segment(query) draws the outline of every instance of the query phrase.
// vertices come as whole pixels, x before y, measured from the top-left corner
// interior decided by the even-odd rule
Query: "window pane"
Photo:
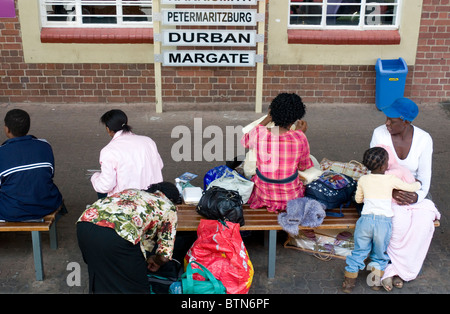
[[[301,0],[295,1],[297,0],[291,0],[291,5],[290,9],[291,13],[290,18],[290,25],[320,25],[322,17],[322,1]]]
[[[327,25],[359,25],[359,17],[361,6],[361,1],[355,0],[328,0],[327,11]]]
[[[81,27],[84,25],[93,27],[93,24],[104,24],[104,27],[115,27],[115,25],[122,25],[126,27],[134,27],[137,22],[145,22],[146,27],[151,26],[152,18],[152,0],[123,0],[119,1],[115,0],[40,0],[43,4],[45,9],[43,13],[45,16],[44,21],[48,22],[47,26],[61,27],[62,26],[74,26]],[[76,23],[77,18],[81,19]],[[114,25],[106,26],[109,24],[116,24]]]
[[[397,3],[397,1],[367,1],[365,13],[366,17],[365,21],[365,25],[395,25],[395,19],[397,7],[396,5],[392,5],[392,3]]]
[[[364,1],[358,0],[327,0],[326,2],[322,0],[290,0],[290,26],[303,26],[301,25],[318,26],[322,28],[344,26],[352,28],[368,26],[395,26],[397,13],[398,0],[368,0]],[[364,21],[361,21],[361,16],[364,16]]]
[[[83,5],[82,8],[83,19],[83,23],[105,23],[114,24],[118,22],[116,16],[117,14],[115,0],[103,0],[105,5]]]
[[[147,15],[143,9],[140,5],[135,5],[133,6],[129,5],[125,6],[124,4],[123,9],[123,16],[124,14],[123,20],[126,21],[149,21],[148,16],[145,15]],[[151,11],[150,9],[150,13],[151,15]]]
[[[74,1],[48,1],[46,2],[51,3],[45,6],[47,14],[47,21],[72,21],[72,17],[74,17],[75,7]]]

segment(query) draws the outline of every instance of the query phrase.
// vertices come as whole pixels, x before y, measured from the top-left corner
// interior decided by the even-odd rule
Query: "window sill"
[[[70,43],[115,44],[134,44],[153,43],[153,28],[41,28],[41,43]]]
[[[288,29],[288,44],[310,44],[333,45],[400,45],[400,35],[398,30],[366,30],[362,31],[356,30],[312,30]]]

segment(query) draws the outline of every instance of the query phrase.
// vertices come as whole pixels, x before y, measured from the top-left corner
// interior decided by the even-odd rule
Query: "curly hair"
[[[388,153],[384,148],[380,147],[374,147],[365,151],[363,158],[363,164],[371,171],[372,171],[379,168],[380,167],[387,161],[389,157]]]
[[[306,107],[302,101],[301,97],[294,93],[279,93],[272,101],[269,107],[272,120],[276,126],[287,128],[291,125],[296,121],[303,118],[306,111]]]
[[[150,185],[145,191],[149,193],[153,193],[159,190],[161,192],[174,204],[181,204],[182,202],[179,190],[177,188],[173,183],[164,181],[159,183]]]

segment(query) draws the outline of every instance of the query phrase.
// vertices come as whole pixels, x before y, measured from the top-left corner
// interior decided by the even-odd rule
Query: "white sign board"
[[[250,9],[250,10],[225,9],[219,10],[194,9],[162,9],[162,25],[209,25],[232,26],[255,26],[257,22],[256,18],[257,14],[257,10]]]
[[[226,51],[200,50],[194,51],[163,51],[163,66],[217,66],[250,67],[255,66],[255,51],[243,50],[238,50],[234,51],[230,50]]]
[[[162,44],[166,46],[241,46],[239,47],[248,46],[256,46],[256,30],[190,30],[178,29],[176,30],[163,30],[162,35]]]
[[[161,4],[169,4],[173,5],[180,4],[188,4],[193,5],[197,4],[202,5],[254,5],[256,4],[258,0],[161,0]]]

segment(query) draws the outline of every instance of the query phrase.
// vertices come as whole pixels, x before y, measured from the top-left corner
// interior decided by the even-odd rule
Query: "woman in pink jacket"
[[[106,131],[113,139],[101,150],[99,159],[101,167],[101,172],[97,172],[92,176],[91,181],[94,189],[98,194],[99,198],[112,195],[117,192],[132,188],[141,189],[146,189],[151,185],[163,181],[162,173],[163,163],[156,146],[155,142],[149,137],[134,134],[128,124],[128,118],[122,110],[114,109],[104,113],[100,120],[106,127]]]

